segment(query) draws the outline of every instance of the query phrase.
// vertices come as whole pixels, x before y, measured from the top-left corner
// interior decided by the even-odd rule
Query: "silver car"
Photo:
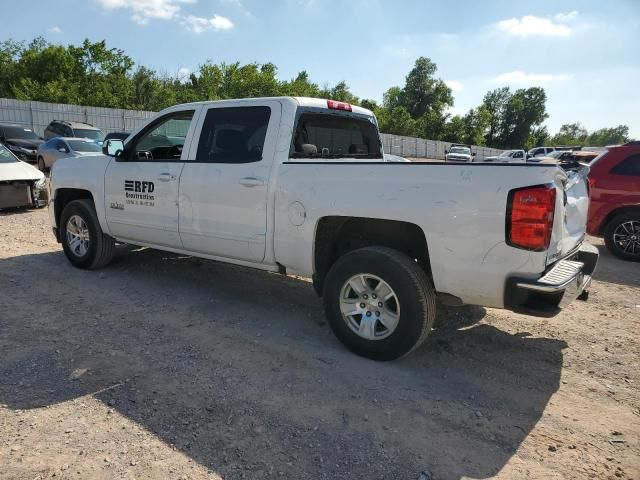
[[[51,139],[39,146],[37,153],[37,164],[39,169],[43,172],[51,168],[55,161],[61,158],[76,156],[75,157],[100,154],[102,151],[101,146],[93,140],[78,138],[71,138],[57,137]]]

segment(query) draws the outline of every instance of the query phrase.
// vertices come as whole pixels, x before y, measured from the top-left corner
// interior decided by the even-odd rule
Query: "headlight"
[[[46,177],[35,182],[34,187],[35,185],[35,188],[40,190],[46,188]]]

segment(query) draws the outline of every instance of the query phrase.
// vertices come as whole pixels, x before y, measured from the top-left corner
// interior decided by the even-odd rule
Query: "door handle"
[[[175,180],[178,177],[174,174],[168,173],[161,173],[163,174],[159,174],[158,179],[160,181],[167,182]]]
[[[255,177],[245,177],[239,180],[240,185],[247,187],[263,186],[264,184],[264,179]]]

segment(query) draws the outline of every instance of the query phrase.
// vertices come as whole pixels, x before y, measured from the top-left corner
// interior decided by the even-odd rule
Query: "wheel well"
[[[316,231],[314,250],[314,267],[313,283],[317,293],[322,294],[325,277],[334,262],[341,256],[350,251],[367,246],[383,246],[400,251],[417,260],[429,275],[431,274],[427,244],[423,230],[417,225],[407,222],[391,220],[357,217],[331,216],[320,219]]]
[[[60,228],[60,218],[65,206],[72,201],[80,199],[88,199],[93,200],[92,193],[86,190],[61,188],[55,191],[54,209],[56,224]]]
[[[640,214],[640,206],[624,206],[626,207],[621,207],[614,210],[607,215],[602,223],[599,231],[600,235],[604,235],[604,233],[609,223],[616,217],[623,214],[636,213]]]

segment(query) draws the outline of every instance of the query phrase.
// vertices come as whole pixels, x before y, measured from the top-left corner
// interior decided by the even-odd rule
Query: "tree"
[[[438,68],[429,58],[424,57],[420,57],[416,60],[414,68],[409,73],[406,78],[405,85],[399,94],[398,100],[401,105],[405,107],[412,117],[416,119],[430,112],[435,112],[440,114],[448,107],[453,106],[453,98],[451,90],[441,79],[433,78]]]
[[[551,142],[554,145],[571,145],[584,144],[588,136],[588,130],[578,122],[575,123],[563,124],[560,128],[558,133],[552,137]]]
[[[499,134],[506,106],[511,94],[509,87],[504,87],[488,92],[484,97],[482,106],[484,107],[488,114],[488,130],[485,136],[485,144],[492,147],[496,142]]]
[[[466,143],[465,139],[466,135],[465,128],[465,123],[462,117],[458,115],[451,117],[445,125],[443,139],[448,142],[455,143]]]
[[[546,94],[543,88],[533,87],[525,89],[519,89],[512,93],[507,86],[487,93],[483,102],[483,106],[487,113],[487,120],[488,128],[485,139],[488,146],[499,148],[521,148],[530,143],[530,137],[533,131],[542,125],[544,121],[548,116],[546,112]]]
[[[603,128],[593,132],[589,135],[586,141],[586,144],[592,146],[604,146],[618,144],[622,144],[630,141],[629,134],[629,127],[625,125],[621,125],[611,128]]]

